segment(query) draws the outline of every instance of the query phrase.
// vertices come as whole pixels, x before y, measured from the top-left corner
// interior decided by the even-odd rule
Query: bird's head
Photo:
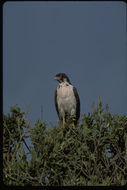
[[[60,73],[56,75],[54,79],[58,81],[59,83],[66,82],[70,83],[70,81],[68,77],[65,73]]]

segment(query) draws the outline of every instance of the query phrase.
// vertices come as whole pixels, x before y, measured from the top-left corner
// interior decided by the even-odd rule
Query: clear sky
[[[23,110],[27,111],[27,105],[30,104],[30,112],[27,116],[32,125],[37,119],[41,119],[41,104],[43,107],[43,115],[44,119],[49,125],[50,121],[54,124],[53,125],[57,124],[58,119],[55,108],[54,101],[54,91],[58,84],[54,79],[54,76],[60,72],[66,73],[69,77],[71,82],[77,89],[80,97],[81,105],[81,112],[86,114],[92,111],[91,106],[93,102],[97,103],[97,97],[99,94],[104,104],[109,104],[109,111],[114,114],[127,114],[127,68],[126,53],[127,49],[126,42],[126,3],[121,1],[111,2],[107,1],[97,2],[34,2],[12,2],[14,1],[4,3],[3,8],[3,105],[4,113],[9,113],[9,107],[16,104]]]

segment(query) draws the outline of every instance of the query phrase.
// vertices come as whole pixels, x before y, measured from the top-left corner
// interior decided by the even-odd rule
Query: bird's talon
[[[74,130],[76,127],[74,123],[74,121],[71,125],[71,126]]]
[[[64,117],[63,120],[62,126],[65,127],[66,123]]]

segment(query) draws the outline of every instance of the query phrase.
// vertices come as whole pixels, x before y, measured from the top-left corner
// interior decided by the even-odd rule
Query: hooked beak
[[[59,80],[59,77],[55,76],[54,79],[55,80]]]

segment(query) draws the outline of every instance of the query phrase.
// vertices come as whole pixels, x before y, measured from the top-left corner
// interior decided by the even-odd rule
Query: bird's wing
[[[74,93],[76,100],[76,120],[78,120],[80,116],[80,101],[78,93],[76,88],[74,86],[73,88]]]
[[[59,113],[57,100],[57,89],[56,87],[55,94],[55,105],[58,116],[59,118]]]

